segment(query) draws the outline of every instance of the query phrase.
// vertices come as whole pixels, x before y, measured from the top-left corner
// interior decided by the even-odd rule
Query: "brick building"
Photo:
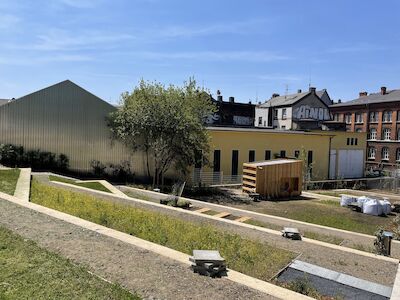
[[[359,92],[359,98],[346,102],[337,103],[330,106],[334,121],[340,123],[345,123],[347,131],[356,132],[368,132],[367,151],[367,167],[374,170],[389,169],[395,169],[400,162],[400,90],[387,90],[386,87],[381,87],[381,92],[375,93]]]

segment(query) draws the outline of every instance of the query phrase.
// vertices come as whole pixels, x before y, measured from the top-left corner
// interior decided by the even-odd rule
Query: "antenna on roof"
[[[285,84],[285,100],[288,94],[289,89],[289,85],[287,84]]]
[[[311,83],[311,66],[309,66],[309,87],[308,85],[309,89],[310,89],[312,81]]]

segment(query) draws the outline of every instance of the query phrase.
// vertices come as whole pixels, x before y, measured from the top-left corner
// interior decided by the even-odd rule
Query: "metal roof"
[[[274,97],[269,99],[269,100],[264,103],[260,105],[257,106],[259,107],[268,107],[283,106],[287,106],[292,105],[303,98],[307,96],[312,92],[309,91],[287,95]],[[322,97],[326,90],[322,90],[320,91],[316,91],[316,95],[320,98]]]
[[[9,102],[11,99],[0,99],[0,106],[5,104]]]
[[[381,93],[373,93],[367,96],[362,96],[356,99],[350,101],[339,103],[330,106],[334,108],[337,107],[348,106],[363,105],[386,102],[395,102],[400,101],[400,89],[396,90],[387,91],[383,96]]]

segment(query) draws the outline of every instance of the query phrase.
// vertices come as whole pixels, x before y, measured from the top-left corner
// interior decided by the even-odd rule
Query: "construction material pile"
[[[392,210],[392,206],[390,202],[385,198],[382,200],[377,199],[364,196],[358,197],[353,196],[349,195],[341,195],[340,205],[346,207],[358,207],[360,212],[370,215],[380,216],[382,215],[386,215],[390,214]]]

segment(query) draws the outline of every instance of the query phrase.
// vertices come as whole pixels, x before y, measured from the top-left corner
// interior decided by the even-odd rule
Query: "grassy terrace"
[[[106,192],[111,193],[105,186],[100,183],[96,182],[86,182],[78,183],[74,180],[52,175],[50,175],[49,178],[50,181],[56,181],[70,184],[96,190]]]
[[[98,199],[92,196],[52,187],[41,184],[34,180],[32,184],[31,195],[31,201],[35,203],[61,211],[138,237],[191,255],[193,249],[218,249],[226,260],[229,268],[263,280],[268,280],[293,259],[297,254],[261,242],[245,239],[238,235],[226,233],[211,226],[194,223],[146,210]]]
[[[239,207],[261,213],[268,214],[325,226],[373,235],[379,227],[388,227],[392,223],[394,216],[384,217],[372,216],[356,212],[344,207],[340,207],[339,202],[327,200],[318,201],[312,200],[293,200],[291,201],[284,201],[272,202],[266,201],[260,202],[254,205],[249,205],[243,208],[243,204]]]
[[[20,174],[20,170],[18,169],[8,169],[6,170],[0,170],[0,192],[6,193],[10,195],[13,195],[15,191],[16,185]]]
[[[97,277],[88,273],[86,269],[73,265],[66,259],[39,247],[33,241],[28,241],[4,228],[0,227],[0,299],[134,299],[139,300],[139,297],[130,293],[119,286],[105,282]]]

